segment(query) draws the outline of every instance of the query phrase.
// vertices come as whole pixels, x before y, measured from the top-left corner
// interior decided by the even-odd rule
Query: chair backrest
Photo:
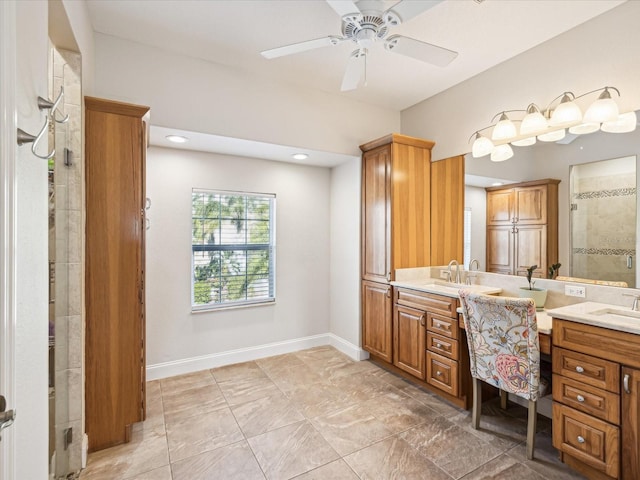
[[[471,371],[472,376],[508,392],[533,401],[537,400],[539,396],[540,368],[539,338],[537,329],[535,304],[532,299],[523,298],[500,297],[476,294],[461,289],[459,293],[461,301],[470,357]]]

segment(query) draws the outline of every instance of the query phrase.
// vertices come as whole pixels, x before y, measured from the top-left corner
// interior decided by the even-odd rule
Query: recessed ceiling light
[[[171,142],[176,143],[184,143],[188,142],[189,139],[183,136],[177,135],[167,135],[165,138]]]
[[[308,154],[302,153],[295,153],[297,154],[293,154],[292,157],[297,160],[304,160],[308,158]]]
[[[502,186],[503,184],[503,182],[496,182],[492,183],[492,186]]]

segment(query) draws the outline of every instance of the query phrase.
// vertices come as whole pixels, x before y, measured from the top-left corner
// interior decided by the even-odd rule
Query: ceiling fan
[[[366,59],[369,49],[378,42],[384,42],[384,48],[389,52],[402,54],[424,62],[440,66],[445,66],[455,59],[458,53],[454,51],[415,39],[399,35],[388,35],[391,28],[404,23],[434,6],[442,0],[401,0],[389,9],[383,10],[383,0],[361,0],[356,2],[349,0],[325,0],[342,18],[342,36],[333,35],[266,50],[261,53],[264,58],[271,59],[327,46],[335,46],[343,42],[352,41],[358,47],[351,53],[342,82],[341,91],[353,90],[366,80]]]

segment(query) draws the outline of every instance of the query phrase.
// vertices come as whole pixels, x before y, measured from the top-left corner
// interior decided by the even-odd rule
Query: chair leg
[[[508,396],[508,392],[505,391],[501,389],[499,390],[500,396],[500,406],[502,410],[506,410],[507,408]]]
[[[529,460],[533,460],[534,456],[535,438],[537,422],[537,401],[533,401],[529,400],[528,407],[528,415],[527,438],[527,457]]]
[[[478,378],[473,378],[473,398],[472,421],[472,427],[475,429],[479,429],[480,418],[481,404],[482,400],[481,389],[481,382]]]

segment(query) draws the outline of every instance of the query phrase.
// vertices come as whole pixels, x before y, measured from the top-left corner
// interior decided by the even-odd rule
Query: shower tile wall
[[[55,410],[56,458],[56,478],[66,478],[67,474],[80,470],[83,432],[83,382],[83,342],[82,301],[83,221],[82,216],[83,194],[83,166],[81,108],[82,103],[81,84],[81,58],[79,54],[69,51],[53,49],[53,81],[51,85],[50,98],[55,99],[60,91],[60,86],[64,87],[64,104],[62,109],[70,118],[67,124],[56,124],[55,137],[56,156],[54,169],[55,187],[55,267],[56,271],[55,292],[55,381],[56,387]],[[69,428],[73,429],[72,443],[64,450],[63,433]],[[64,150],[66,146],[70,150],[71,165],[66,166],[64,162]]]
[[[594,279],[626,282],[631,286],[635,286],[635,265],[636,261],[635,242],[636,216],[636,180],[634,174],[579,178],[574,180],[574,193],[571,201],[573,205],[573,276]],[[633,255],[633,269],[627,269],[627,255]]]

